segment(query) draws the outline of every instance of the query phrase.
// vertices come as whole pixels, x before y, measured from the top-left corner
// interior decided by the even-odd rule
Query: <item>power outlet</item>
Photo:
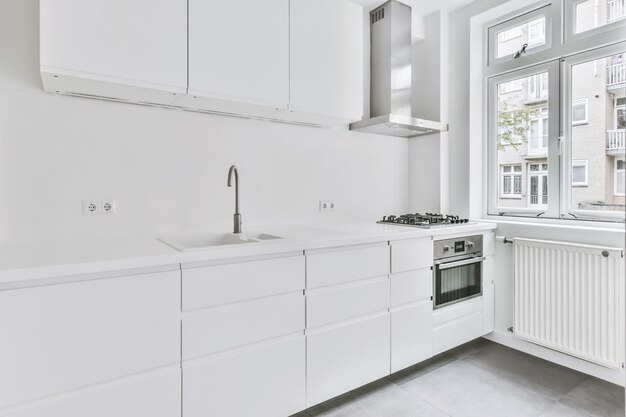
[[[98,200],[92,199],[94,200],[83,200],[83,215],[87,216],[100,215],[112,215],[116,213],[115,206],[115,199]]]
[[[322,211],[332,211],[335,209],[336,205],[337,204],[333,201],[329,200],[320,200],[319,203],[319,210]]]

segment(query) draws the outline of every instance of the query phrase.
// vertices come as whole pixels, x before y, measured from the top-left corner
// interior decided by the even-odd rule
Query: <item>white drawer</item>
[[[335,322],[385,310],[389,308],[389,279],[386,277],[373,281],[360,282],[353,285],[345,285],[338,287],[330,287],[314,290],[307,290],[307,328],[312,328]]]
[[[386,275],[390,273],[390,264],[389,247],[387,243],[370,246],[364,246],[351,248],[347,247],[331,251],[306,253],[307,288],[315,288]]]
[[[283,257],[257,261],[234,263],[182,270],[182,305],[184,311],[279,294],[302,290],[305,284],[304,256]]]
[[[434,328],[433,333],[433,354],[436,355],[477,338],[483,335],[483,317],[480,311],[473,313]]]
[[[193,358],[293,333],[304,330],[305,320],[305,308],[304,295],[300,292],[256,300],[216,309],[205,313],[184,317],[182,322],[183,330],[183,359]]]
[[[433,281],[432,272],[429,268],[400,273],[390,275],[391,287],[391,307],[397,306],[420,300],[430,299],[433,294]]]
[[[307,408],[388,375],[390,371],[390,317],[388,313],[383,315],[318,332],[307,336]]]
[[[94,391],[89,391],[76,395],[62,397],[57,401],[40,405],[10,414],[11,417],[136,417],[144,416],[155,417],[181,417],[181,372],[179,368],[159,374],[113,384]]]
[[[432,340],[432,334],[433,330],[432,317],[433,312],[431,303],[420,303],[391,311],[391,372],[396,372],[407,367],[420,362],[431,357],[433,349]]]
[[[424,268],[430,268],[433,264],[433,241],[429,238],[414,239],[403,241],[395,241],[391,242],[391,272],[394,273]]]
[[[0,408],[116,379],[121,377],[179,363],[180,357],[180,273],[175,271],[2,291],[0,291],[0,402]]]
[[[295,338],[241,352],[183,368],[183,404],[185,417],[277,417],[288,416],[305,409],[305,337],[301,336]]]

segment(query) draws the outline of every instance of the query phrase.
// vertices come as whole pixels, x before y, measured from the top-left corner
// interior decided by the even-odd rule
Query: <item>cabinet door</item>
[[[363,7],[346,0],[290,0],[290,6],[290,102],[289,109],[292,113],[283,116],[301,121],[326,125],[339,124],[343,122],[361,120],[363,111],[363,71],[364,67],[363,52],[364,39],[363,32]]]
[[[220,99],[241,102],[240,111],[260,115],[274,113],[278,108],[286,110],[289,99],[289,0],[242,0],[234,1],[212,0],[189,0],[189,95],[198,97],[201,102],[197,105],[212,110],[236,112],[236,106],[219,101]],[[202,101],[202,96],[218,100]],[[252,106],[246,111],[246,103],[259,106]]]
[[[147,371],[179,363],[180,356],[180,271],[173,271],[133,276],[11,290],[0,291],[0,333],[2,340],[11,343],[0,343],[0,375],[11,377],[0,377],[0,407],[16,404]]]
[[[181,384],[180,369],[174,369],[159,374],[122,383],[67,398],[63,398],[53,402],[41,405],[11,414],[11,417],[137,417],[143,416],[156,417],[181,417]]]
[[[307,408],[385,376],[390,373],[390,322],[389,313],[314,333],[307,334]]]
[[[432,302],[429,300],[421,303],[400,308],[391,312],[391,372],[395,372],[422,361],[431,357],[433,350],[432,338],[433,326],[432,316],[433,312]]]
[[[175,98],[171,93],[185,93],[187,82],[187,0],[40,0],[40,29],[41,33],[40,58],[41,69],[44,82],[49,90],[58,90],[62,88],[68,92],[91,94],[142,101],[141,92],[132,88],[167,90],[162,100],[153,96],[149,96],[153,101],[170,102]],[[112,93],[106,85],[130,85],[128,92],[118,88]],[[88,83],[85,79],[94,80],[94,84]]]
[[[494,271],[495,265],[495,260],[494,256],[487,256],[483,264],[483,319],[484,323],[483,334],[487,334],[493,332],[495,328],[495,285],[494,281],[495,277]]]
[[[291,415],[305,409],[305,348],[304,335],[289,340],[218,358],[205,362],[183,367],[183,408],[185,417],[205,417],[209,416],[230,417],[279,417]]]

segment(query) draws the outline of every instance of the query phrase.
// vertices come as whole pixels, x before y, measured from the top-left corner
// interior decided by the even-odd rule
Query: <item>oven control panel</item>
[[[461,237],[452,239],[436,240],[434,242],[434,260],[463,255],[482,252],[482,243],[483,235],[475,235],[473,236]]]

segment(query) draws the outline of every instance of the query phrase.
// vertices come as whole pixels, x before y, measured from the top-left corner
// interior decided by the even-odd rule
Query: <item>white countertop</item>
[[[263,232],[283,237],[283,239],[239,245],[224,245],[196,251],[180,252],[159,241],[155,238],[118,238],[28,242],[10,242],[0,243],[0,284],[24,281],[134,269],[165,266],[186,263],[273,254],[284,252],[317,249],[348,245],[353,245],[430,236],[463,235],[493,229],[497,226],[492,223],[473,222],[465,225],[424,229],[402,226],[375,224],[353,224],[331,225],[291,228],[263,229]]]

